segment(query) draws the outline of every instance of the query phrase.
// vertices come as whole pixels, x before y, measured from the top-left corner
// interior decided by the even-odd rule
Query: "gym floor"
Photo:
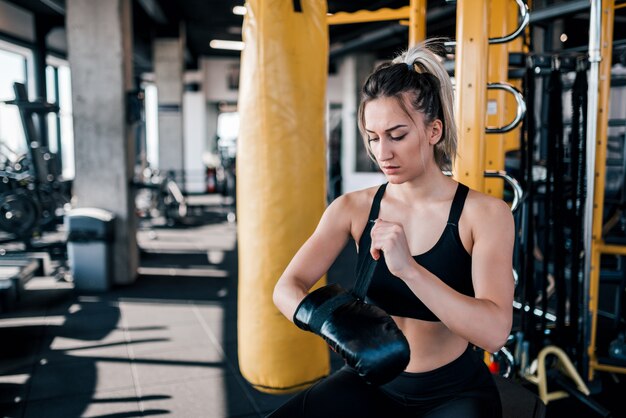
[[[133,286],[115,288],[105,294],[75,295],[71,284],[40,276],[27,284],[27,291],[17,310],[0,316],[0,417],[34,417],[38,418],[167,416],[186,417],[262,417],[288,399],[289,395],[280,396],[263,394],[252,388],[239,373],[237,358],[237,257],[236,224],[228,221],[229,208],[214,198],[203,206],[203,217],[208,223],[193,227],[158,227],[139,230],[139,243],[142,250],[140,277]],[[573,416],[595,416],[574,400],[552,402],[548,407],[548,417]],[[329,272],[329,281],[343,282],[352,275],[353,252],[346,249]],[[623,385],[612,394],[606,391],[598,398],[618,416],[626,416],[619,404],[619,393],[623,393]],[[334,369],[341,364],[340,358],[332,357]]]

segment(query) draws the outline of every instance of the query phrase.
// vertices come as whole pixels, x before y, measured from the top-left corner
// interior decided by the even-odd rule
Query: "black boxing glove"
[[[347,364],[369,383],[379,385],[389,382],[403,371],[409,362],[410,352],[408,343],[404,335],[389,315],[377,306],[365,303],[335,283],[318,289],[310,293],[300,302],[294,314],[293,321],[299,328],[320,335],[330,346],[335,351],[344,358]]]

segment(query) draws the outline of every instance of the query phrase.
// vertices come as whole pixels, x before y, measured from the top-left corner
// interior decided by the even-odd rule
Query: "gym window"
[[[54,113],[48,114],[48,142],[50,151],[58,154],[60,149],[60,154],[63,167],[62,178],[69,179],[73,179],[75,173],[74,152],[73,117],[72,108],[71,85],[71,75],[69,65],[67,61],[51,56],[47,57],[46,77],[47,101],[59,105],[59,111],[58,115]]]
[[[32,60],[32,52],[25,48],[0,40],[0,162],[6,158],[14,159],[20,154],[26,153],[27,149],[26,141],[18,109],[14,106],[2,102],[13,100],[15,97],[13,86],[15,82],[22,83],[29,87],[29,79],[31,79],[32,70],[31,66]]]

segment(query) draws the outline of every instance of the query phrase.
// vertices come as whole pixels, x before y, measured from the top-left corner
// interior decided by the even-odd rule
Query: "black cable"
[[[576,340],[574,346],[576,350],[575,357],[578,362],[582,361],[581,355],[585,349],[580,330],[580,305],[582,264],[581,255],[583,251],[582,233],[586,190],[585,186],[586,178],[585,172],[586,168],[586,132],[587,110],[587,82],[586,69],[582,68],[577,71],[572,92],[572,124],[570,138],[572,152],[571,156],[572,164],[572,179],[575,189],[575,194],[573,202],[573,212],[571,228],[571,233],[572,246],[570,312],[570,325],[571,333]]]
[[[520,314],[520,326],[523,333],[528,338],[534,338],[536,331],[536,320],[534,315],[535,301],[536,296],[534,248],[535,244],[534,197],[534,190],[535,186],[532,173],[535,137],[536,133],[535,112],[535,92],[536,86],[534,69],[533,65],[527,65],[525,81],[525,94],[527,109],[525,120],[522,129],[522,156],[523,178],[526,194],[524,205],[525,215],[524,221],[526,238],[524,242],[524,247],[522,271],[520,275],[520,280],[522,299],[522,308]],[[524,309],[526,304],[530,307],[529,312]]]
[[[550,200],[551,211],[551,227],[553,262],[553,275],[555,283],[556,307],[556,330],[558,338],[562,338],[565,331],[565,309],[567,297],[567,292],[564,272],[565,268],[565,238],[563,216],[565,212],[564,199],[564,183],[565,179],[564,160],[563,115],[562,101],[563,89],[560,68],[556,68],[551,72],[549,85],[550,103],[550,116],[548,130],[548,139],[552,144],[553,153],[552,158],[553,169],[551,181],[552,185],[552,196]],[[562,346],[568,346],[567,341],[562,341]]]
[[[553,207],[554,196],[553,189],[554,185],[553,180],[555,164],[555,150],[554,130],[551,128],[552,110],[561,99],[554,94],[554,80],[556,76],[560,76],[560,71],[553,69],[547,79],[547,85],[543,92],[547,97],[543,111],[542,129],[545,133],[545,141],[543,145],[545,152],[545,166],[546,170],[545,183],[545,187],[543,199],[543,232],[541,290],[541,311],[542,311],[540,332],[543,334],[547,327],[547,320],[546,315],[548,311],[548,277],[550,273],[550,264],[552,260],[552,248],[553,242],[552,238]]]

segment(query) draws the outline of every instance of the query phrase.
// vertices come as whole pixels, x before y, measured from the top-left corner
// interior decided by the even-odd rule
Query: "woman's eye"
[[[368,136],[368,142],[376,142],[380,139],[378,138],[369,138]]]
[[[407,134],[404,134],[396,137],[390,136],[390,139],[396,141],[402,140],[406,135]]]

